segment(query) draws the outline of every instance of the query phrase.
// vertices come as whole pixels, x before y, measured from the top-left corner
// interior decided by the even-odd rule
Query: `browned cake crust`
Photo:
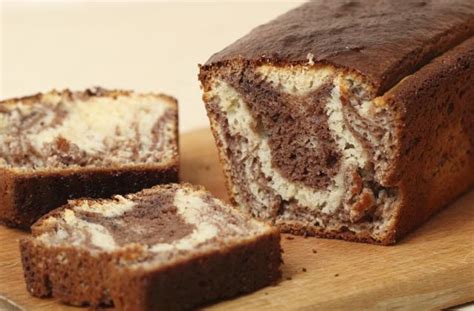
[[[76,167],[47,168],[20,170],[13,168],[0,168],[0,223],[13,227],[28,230],[35,221],[47,212],[64,204],[70,199],[82,197],[98,198],[103,197],[108,197],[114,194],[123,194],[133,192],[159,184],[174,182],[178,181],[179,158],[176,150],[174,159],[166,163],[127,165],[118,165],[99,167],[86,166]],[[57,95],[65,98],[77,100],[84,100],[103,97],[115,99],[119,96],[130,96],[134,92],[121,90],[107,90],[100,87],[79,92],[74,92],[67,90],[50,92],[46,95]],[[5,105],[14,105],[19,102],[26,105],[38,103],[44,95],[40,93],[36,95],[0,101],[0,109]],[[173,104],[177,108],[177,101],[169,95],[151,95]],[[175,129],[176,145],[178,144],[177,109],[171,119],[176,125]]]
[[[114,282],[121,285],[113,288],[112,293],[116,307],[121,310],[172,310],[191,309],[204,303],[211,303],[218,299],[225,299],[252,292],[269,285],[276,284],[281,275],[279,268],[281,261],[280,252],[280,237],[278,231],[274,231],[247,244],[224,249],[204,256],[197,256],[190,261],[180,262],[152,273],[133,274],[124,270],[118,276],[127,282]]]
[[[45,215],[32,226],[32,236],[20,240],[20,248],[27,290],[36,297],[54,297],[65,303],[78,306],[113,306],[119,310],[183,310],[253,291],[277,282],[281,275],[280,267],[281,261],[280,238],[279,230],[253,220],[241,212],[234,216],[232,208],[215,199],[201,187],[172,184],[154,187],[112,202],[118,205],[106,207],[108,200],[74,201]],[[222,221],[216,220],[220,227],[217,235],[188,249],[176,249],[168,251],[154,251],[152,247],[156,243],[172,243],[188,238],[200,230],[195,225],[209,222],[214,217],[228,217],[229,223],[224,225]],[[176,202],[173,198],[180,189],[187,189],[202,197],[210,209],[206,211],[198,207],[206,218],[194,219],[201,216],[194,214],[193,218],[194,224],[188,223],[176,214]],[[118,216],[104,216],[94,213],[95,207],[100,211],[100,206],[89,205],[90,209],[86,211],[74,208],[86,202],[103,205],[109,212],[118,207],[125,200],[131,200],[137,205]],[[109,235],[118,246],[108,249],[106,239],[94,239],[93,225],[104,225],[106,229],[101,232],[102,236]],[[91,231],[78,240],[68,240],[76,233],[89,227]],[[80,219],[80,226],[76,220],[67,223],[67,211],[75,213],[74,219]],[[146,222],[147,231],[142,231],[139,222]],[[226,229],[227,224],[237,229]],[[123,228],[123,222],[128,224]],[[102,248],[93,243],[99,243]]]
[[[207,61],[206,66],[214,66],[241,58],[252,61],[263,62],[269,61],[273,64],[306,64],[310,54],[314,63],[327,63],[359,72],[373,84],[376,95],[381,95],[404,77],[415,72],[434,58],[464,41],[474,34],[474,5],[473,1],[457,0],[448,1],[438,0],[374,1],[370,3],[356,0],[337,0],[333,1],[311,1],[267,23],[256,28],[250,33],[221,51],[215,54]]]
[[[398,185],[400,191],[401,201],[391,240],[394,241],[422,223],[461,194],[473,187],[474,183],[474,38],[470,38],[458,46],[425,66],[414,75],[409,76],[384,96],[387,102],[398,114],[397,148],[394,159],[383,178],[386,184]]]
[[[37,246],[29,239],[21,240],[20,247],[27,288],[35,297],[58,297],[65,303],[78,306],[114,306],[119,310],[137,311],[142,310],[175,310],[190,309],[195,306],[251,292],[276,282],[280,277],[280,238],[277,230],[249,243],[198,256],[190,260],[178,262],[153,272],[145,271],[138,273],[125,269],[118,271],[114,265],[118,257],[136,256],[137,252],[110,255],[104,254],[93,256],[88,252],[70,248],[57,248],[51,249]],[[111,288],[110,293],[106,288]]]
[[[87,168],[63,170],[56,172],[20,173],[3,170],[2,177],[0,181],[0,222],[12,227],[28,230],[35,221],[47,212],[64,204],[69,200],[74,198],[85,197],[95,198],[108,197],[114,194],[123,194],[147,188],[157,184],[163,184],[178,181],[178,162],[168,165],[156,165],[128,168]]]
[[[283,15],[269,23],[258,27],[249,34],[215,55],[201,68],[200,78],[204,91],[204,99],[218,147],[231,199],[259,218],[278,224],[284,232],[390,245],[474,185],[474,7],[474,3],[467,1],[376,1],[313,1]],[[252,120],[251,132],[260,137],[269,137],[272,170],[286,178],[297,188],[325,189],[331,186],[341,164],[341,150],[335,149],[336,141],[330,139],[324,107],[330,96],[324,87],[334,88],[333,81],[302,97],[285,85],[296,86],[313,71],[318,75],[324,72],[329,82],[336,76],[342,79],[338,90],[346,127],[369,156],[368,164],[356,172],[355,178],[344,175],[346,194],[338,215],[324,214],[308,208],[294,198],[286,199],[268,186],[276,177],[254,172],[255,180],[244,176],[242,163],[249,157],[256,159],[250,164],[256,167],[263,161],[256,155],[258,151],[249,152],[238,146],[248,146],[250,137],[239,133],[233,122],[245,120],[237,115],[235,106],[245,105]],[[312,157],[313,151],[296,144],[302,137],[307,140],[313,134],[321,154]],[[261,200],[267,200],[267,205],[260,204],[249,188],[252,183],[261,185],[257,192]],[[358,114],[368,102],[375,113],[369,117]],[[222,85],[230,86],[232,93],[222,91]],[[301,115],[294,107],[301,107],[306,113]],[[310,122],[321,124],[321,128],[309,126]],[[279,80],[270,75],[280,73]],[[232,123],[228,118],[230,113],[234,114]],[[291,107],[287,112],[281,107]]]

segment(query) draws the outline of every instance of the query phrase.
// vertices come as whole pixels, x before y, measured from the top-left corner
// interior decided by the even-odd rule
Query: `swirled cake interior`
[[[101,166],[154,163],[158,161],[168,162],[177,154],[176,137],[176,127],[177,111],[175,101],[165,96],[93,89],[85,92],[55,91],[35,96],[2,102],[0,106],[0,167],[22,169],[30,169],[76,167],[97,167]]]
[[[201,252],[217,248],[222,244],[254,236],[268,229],[266,225],[248,218],[242,213],[234,212],[220,201],[201,189],[181,187],[170,185],[147,189],[139,193],[125,196],[116,196],[111,200],[98,200],[94,201],[82,200],[73,201],[60,213],[60,217],[53,215],[42,222],[41,229],[42,233],[36,239],[49,246],[58,246],[67,245],[85,248],[94,252],[107,251],[116,251],[138,245],[142,248],[142,253],[153,260],[168,259],[172,257],[179,257],[185,251]]]
[[[379,182],[375,171],[383,170],[392,144],[391,138],[390,115],[372,99],[369,93],[370,88],[356,75],[341,71],[329,66],[276,66],[268,64],[252,65],[247,64],[223,67],[203,73],[205,93],[204,97],[225,167],[233,200],[256,217],[274,222],[286,231],[297,233],[331,236],[356,234],[363,239],[374,240],[383,235],[387,224],[393,220],[393,203],[396,197],[397,189],[385,187]]]

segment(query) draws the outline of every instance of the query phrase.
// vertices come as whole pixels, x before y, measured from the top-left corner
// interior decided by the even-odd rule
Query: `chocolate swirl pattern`
[[[42,96],[40,100],[33,102],[19,102],[1,105],[0,134],[0,165],[4,167],[40,168],[49,167],[92,166],[146,163],[152,163],[158,160],[168,159],[177,153],[176,146],[168,139],[175,131],[174,114],[173,107],[161,103],[157,104],[158,99],[152,95],[140,94],[123,94],[113,98],[96,96],[85,99],[78,93],[63,92],[63,93],[52,92]]]
[[[281,257],[278,230],[251,218],[214,197],[201,187],[184,184],[170,184],[146,189],[138,193],[106,199],[70,201],[67,205],[48,214],[38,221],[32,228],[33,237],[24,238],[20,243],[27,287],[32,295],[40,297],[54,296],[69,304],[97,306],[113,305],[119,310],[176,310],[187,309],[221,298],[226,298],[254,290],[274,282],[279,278]]]
[[[306,3],[260,26],[211,57],[201,68],[200,75],[206,106],[223,165],[229,191],[234,203],[257,217],[276,224],[285,232],[372,243],[391,244],[419,225],[474,184],[473,120],[474,5],[461,0],[445,1],[435,0],[425,1],[409,0],[394,4],[390,1],[335,0],[331,1],[314,0]]]
[[[387,112],[361,97],[357,97],[352,93],[361,85],[355,85],[356,77],[347,77],[330,66],[317,69],[298,68],[277,70],[265,65],[256,67],[246,67],[243,71],[215,79],[211,90],[205,95],[215,128],[224,159],[231,164],[228,173],[231,180],[239,181],[232,189],[235,201],[256,216],[284,226],[303,222],[307,226],[319,226],[331,231],[349,230],[375,237],[386,230],[382,223],[393,217],[393,206],[397,189],[382,186],[375,178],[372,146],[390,145],[391,129],[383,124],[391,124]]]
[[[53,91],[32,96],[0,101],[0,197],[0,223],[19,228],[28,229],[39,218],[51,210],[65,204],[71,199],[84,197],[97,198],[133,192],[162,183],[178,181],[178,109],[176,100],[168,95],[96,88],[83,91]]]

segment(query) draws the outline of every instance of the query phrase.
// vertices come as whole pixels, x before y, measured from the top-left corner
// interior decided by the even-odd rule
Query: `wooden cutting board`
[[[388,247],[313,238],[295,237],[283,234],[282,241],[284,253],[283,277],[279,285],[266,288],[252,294],[216,304],[208,308],[218,310],[279,310],[300,309],[304,310],[321,309],[414,309],[437,309],[474,301],[474,191],[472,191],[434,217],[422,227],[395,246]],[[0,294],[25,310],[79,310],[59,304],[55,299],[39,299],[31,297],[25,289],[19,256],[18,239],[26,234],[22,232],[0,227]],[[184,134],[181,138],[181,163],[182,180],[204,185],[217,196],[227,200],[223,179],[212,138],[208,129]]]

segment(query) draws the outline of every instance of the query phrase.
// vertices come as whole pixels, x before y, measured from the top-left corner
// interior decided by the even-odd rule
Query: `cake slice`
[[[32,295],[39,297],[55,297],[66,303],[74,305],[105,306],[113,305],[120,310],[167,310],[186,309],[216,300],[250,292],[275,282],[280,277],[280,237],[277,229],[253,219],[215,198],[201,187],[188,185],[169,184],[154,187],[131,195],[117,196],[107,200],[76,200],[47,214],[32,226],[32,236],[19,241],[27,288]]]
[[[168,96],[155,94],[142,94],[126,91],[111,91],[98,88],[79,92],[72,92],[67,90],[60,92],[54,91],[29,97],[0,101],[0,222],[15,227],[29,229],[30,225],[47,212],[66,203],[68,199],[83,197],[108,197],[114,194],[122,194],[134,192],[157,184],[178,181],[178,146],[177,123],[178,113],[176,100]]]
[[[211,58],[201,69],[200,74],[206,106],[225,172],[229,193],[234,203],[258,217],[278,225],[284,232],[390,245],[474,185],[474,2],[461,0],[401,1],[375,1],[318,0],[309,2],[254,30]]]

